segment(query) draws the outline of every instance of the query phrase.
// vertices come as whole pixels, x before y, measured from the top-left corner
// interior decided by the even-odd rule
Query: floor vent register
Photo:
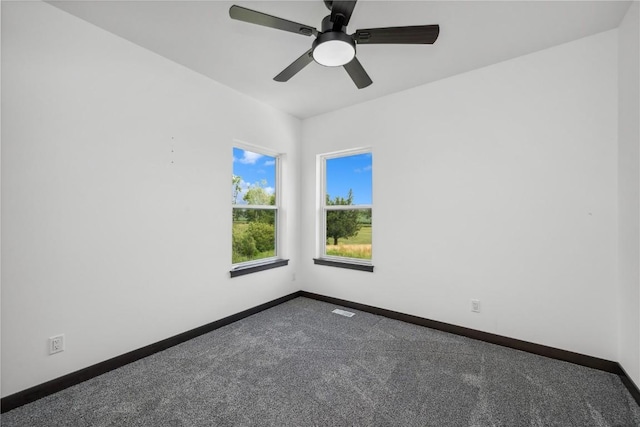
[[[339,309],[335,309],[331,312],[333,313],[341,315],[347,317],[352,317],[356,314],[354,313]]]

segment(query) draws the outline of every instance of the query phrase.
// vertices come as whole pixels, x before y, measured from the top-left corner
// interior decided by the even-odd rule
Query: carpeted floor
[[[640,426],[640,409],[615,375],[348,309],[357,314],[349,319],[331,312],[337,306],[304,298],[297,298],[288,302],[2,415],[1,426],[153,426],[435,426],[538,426],[587,427]]]

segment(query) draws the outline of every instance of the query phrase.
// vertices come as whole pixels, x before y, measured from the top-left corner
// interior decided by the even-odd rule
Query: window
[[[372,154],[370,150],[350,150],[350,151],[319,156],[319,165],[321,172],[320,194],[321,194],[319,219],[320,241],[318,250],[320,257],[314,261],[318,264],[372,271]]]
[[[249,267],[259,265],[278,260],[279,198],[279,156],[275,154],[267,154],[258,150],[233,147],[233,168],[231,194],[232,204],[232,263],[234,267],[231,273],[235,276],[234,272]],[[260,268],[252,271],[258,271],[266,268]]]

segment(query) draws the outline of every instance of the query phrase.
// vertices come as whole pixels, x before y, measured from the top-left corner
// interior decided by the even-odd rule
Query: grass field
[[[363,225],[357,235],[348,239],[338,239],[338,245],[327,244],[325,250],[327,255],[349,257],[363,259],[371,259],[372,230],[370,225]],[[333,239],[329,239],[329,243],[333,243]]]
[[[253,257],[249,257],[238,254],[234,252],[232,256],[232,263],[235,264],[243,262],[252,261],[275,256],[275,250],[270,250],[272,251],[260,252],[255,256]]]
[[[338,245],[326,244],[326,255],[356,258],[361,259],[371,259],[372,247],[372,230],[370,225],[363,225],[357,235],[348,239],[342,238],[338,240]],[[234,251],[232,255],[232,263],[234,264],[267,258],[275,256],[275,249],[267,251],[260,252],[251,257],[245,256]],[[246,232],[248,228],[248,223],[242,222],[234,222],[233,227],[233,235],[239,235]],[[333,239],[329,239],[332,244]]]

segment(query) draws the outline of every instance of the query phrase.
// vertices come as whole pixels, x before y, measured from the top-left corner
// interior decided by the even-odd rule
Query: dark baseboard
[[[3,413],[52,394],[100,375],[179,344],[242,319],[300,296],[300,290],[293,293],[202,326],[121,355],[41,384],[2,398],[0,402],[0,412]]]
[[[622,372],[620,375],[621,380],[632,396],[636,402],[640,405],[640,390],[621,365],[619,367]]]
[[[300,296],[318,300],[390,318],[455,334],[519,350],[600,370],[623,376],[627,375],[617,362],[607,360],[529,342],[494,334],[411,315],[327,296],[301,291]]]
[[[636,402],[640,405],[640,391],[619,363],[529,342],[406,314],[350,301],[304,291],[298,291],[293,293],[202,326],[108,360],[5,397],[1,399],[1,413],[11,410],[128,364],[242,319],[300,296],[346,307],[390,318],[503,346],[612,373],[618,375]]]
[[[350,301],[326,296],[305,291],[300,291],[300,296],[305,297],[394,319],[483,341],[559,360],[568,362],[618,375],[636,402],[640,407],[640,390],[619,363],[595,357],[520,340],[437,321],[406,314]]]

